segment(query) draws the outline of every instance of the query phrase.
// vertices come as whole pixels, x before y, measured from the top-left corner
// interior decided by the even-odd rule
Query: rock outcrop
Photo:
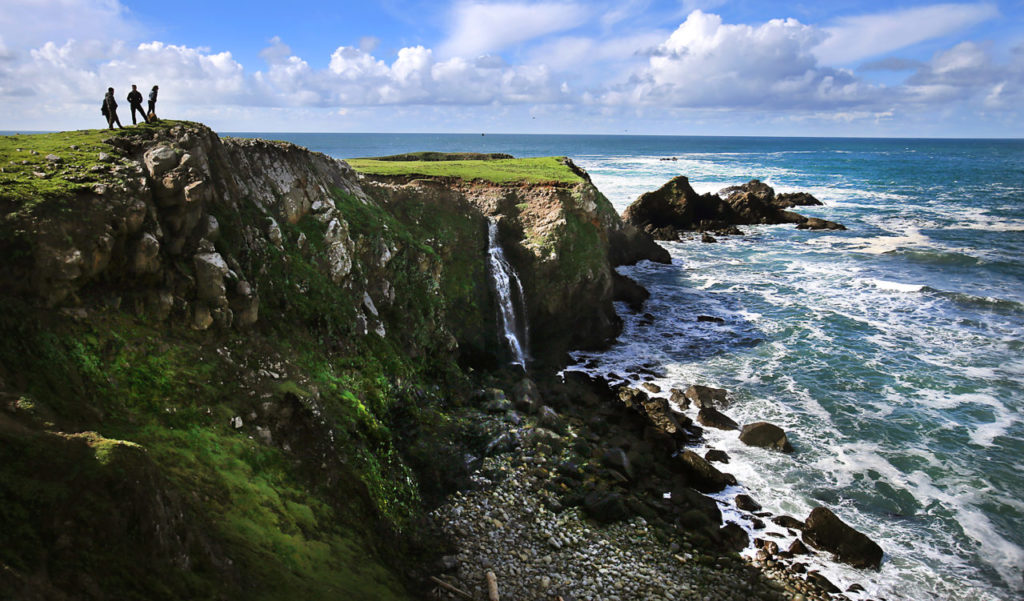
[[[841,520],[829,509],[822,507],[815,507],[805,521],[806,527],[803,532],[802,541],[811,547],[832,553],[837,560],[859,568],[879,569],[884,552],[879,545]]]
[[[771,187],[756,179],[740,186],[726,188],[715,194],[697,195],[685,176],[677,176],[657,190],[643,194],[623,212],[623,220],[661,240],[677,240],[682,232],[694,231],[705,232],[704,242],[716,241],[706,233],[711,231],[724,235],[734,233],[736,225],[795,223],[803,229],[846,229],[839,224],[816,218],[808,218],[785,209],[795,206],[821,205],[819,201],[810,194],[803,192],[776,195]]]

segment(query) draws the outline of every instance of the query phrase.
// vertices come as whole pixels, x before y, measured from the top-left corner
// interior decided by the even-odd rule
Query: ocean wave
[[[1001,313],[1014,314],[1024,314],[1024,303],[1017,301],[987,296],[981,296],[967,293],[941,290],[926,285],[922,291],[950,300],[962,306],[983,309]]]

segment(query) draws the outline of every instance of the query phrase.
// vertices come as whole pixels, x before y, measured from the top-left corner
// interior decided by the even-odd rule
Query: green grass
[[[356,171],[370,175],[391,176],[454,178],[470,181],[484,181],[499,184],[536,183],[575,184],[583,180],[564,164],[564,157],[540,157],[532,158],[479,160],[447,160],[405,161],[370,159],[348,159],[347,161]]]
[[[156,124],[134,126],[116,130],[94,129],[37,134],[20,134],[0,137],[0,207],[7,205],[6,212],[23,207],[29,207],[49,199],[66,199],[107,179],[111,167],[122,158],[122,152],[107,141],[113,137],[134,134],[148,135],[157,130],[171,127],[181,122],[162,121]],[[49,161],[46,157],[51,154],[60,157],[61,161]],[[100,152],[110,155],[107,162],[100,161]]]

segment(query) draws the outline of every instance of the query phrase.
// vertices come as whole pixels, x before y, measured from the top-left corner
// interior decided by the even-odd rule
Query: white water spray
[[[489,250],[488,250],[490,271],[494,282],[499,304],[499,314],[502,324],[504,336],[511,351],[514,365],[526,366],[527,357],[525,349],[528,343],[528,328],[525,318],[517,308],[525,308],[521,283],[515,271],[506,258],[503,250],[498,241],[498,230],[496,221],[488,221]]]

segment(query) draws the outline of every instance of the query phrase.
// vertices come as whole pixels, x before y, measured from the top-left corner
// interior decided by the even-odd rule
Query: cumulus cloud
[[[1024,54],[1012,52],[1009,62],[1002,64],[995,62],[990,53],[984,46],[971,42],[962,42],[949,49],[936,53],[931,60],[906,80],[905,88],[908,99],[914,102],[925,104],[978,101],[984,107],[995,110],[1016,108],[1024,105]]]
[[[989,3],[968,4],[937,4],[881,13],[840,18],[835,25],[824,28],[827,36],[813,51],[818,60],[827,65],[843,65],[904,48],[925,40],[936,38],[961,30],[998,17],[1000,13],[996,5]]]
[[[774,19],[758,26],[724,24],[718,15],[695,11],[663,43],[652,51],[647,65],[626,83],[604,95],[603,100],[611,104],[656,105],[683,107],[758,107],[783,109],[849,105],[867,101],[874,91],[847,71],[821,67],[811,51],[825,37],[821,31],[792,19]]]
[[[584,23],[589,17],[589,12],[582,4],[543,2],[539,3],[517,2],[490,3],[466,1],[456,5],[452,16],[453,26],[449,37],[439,47],[440,55],[470,57],[498,51],[519,43],[553,33],[572,29]]]

